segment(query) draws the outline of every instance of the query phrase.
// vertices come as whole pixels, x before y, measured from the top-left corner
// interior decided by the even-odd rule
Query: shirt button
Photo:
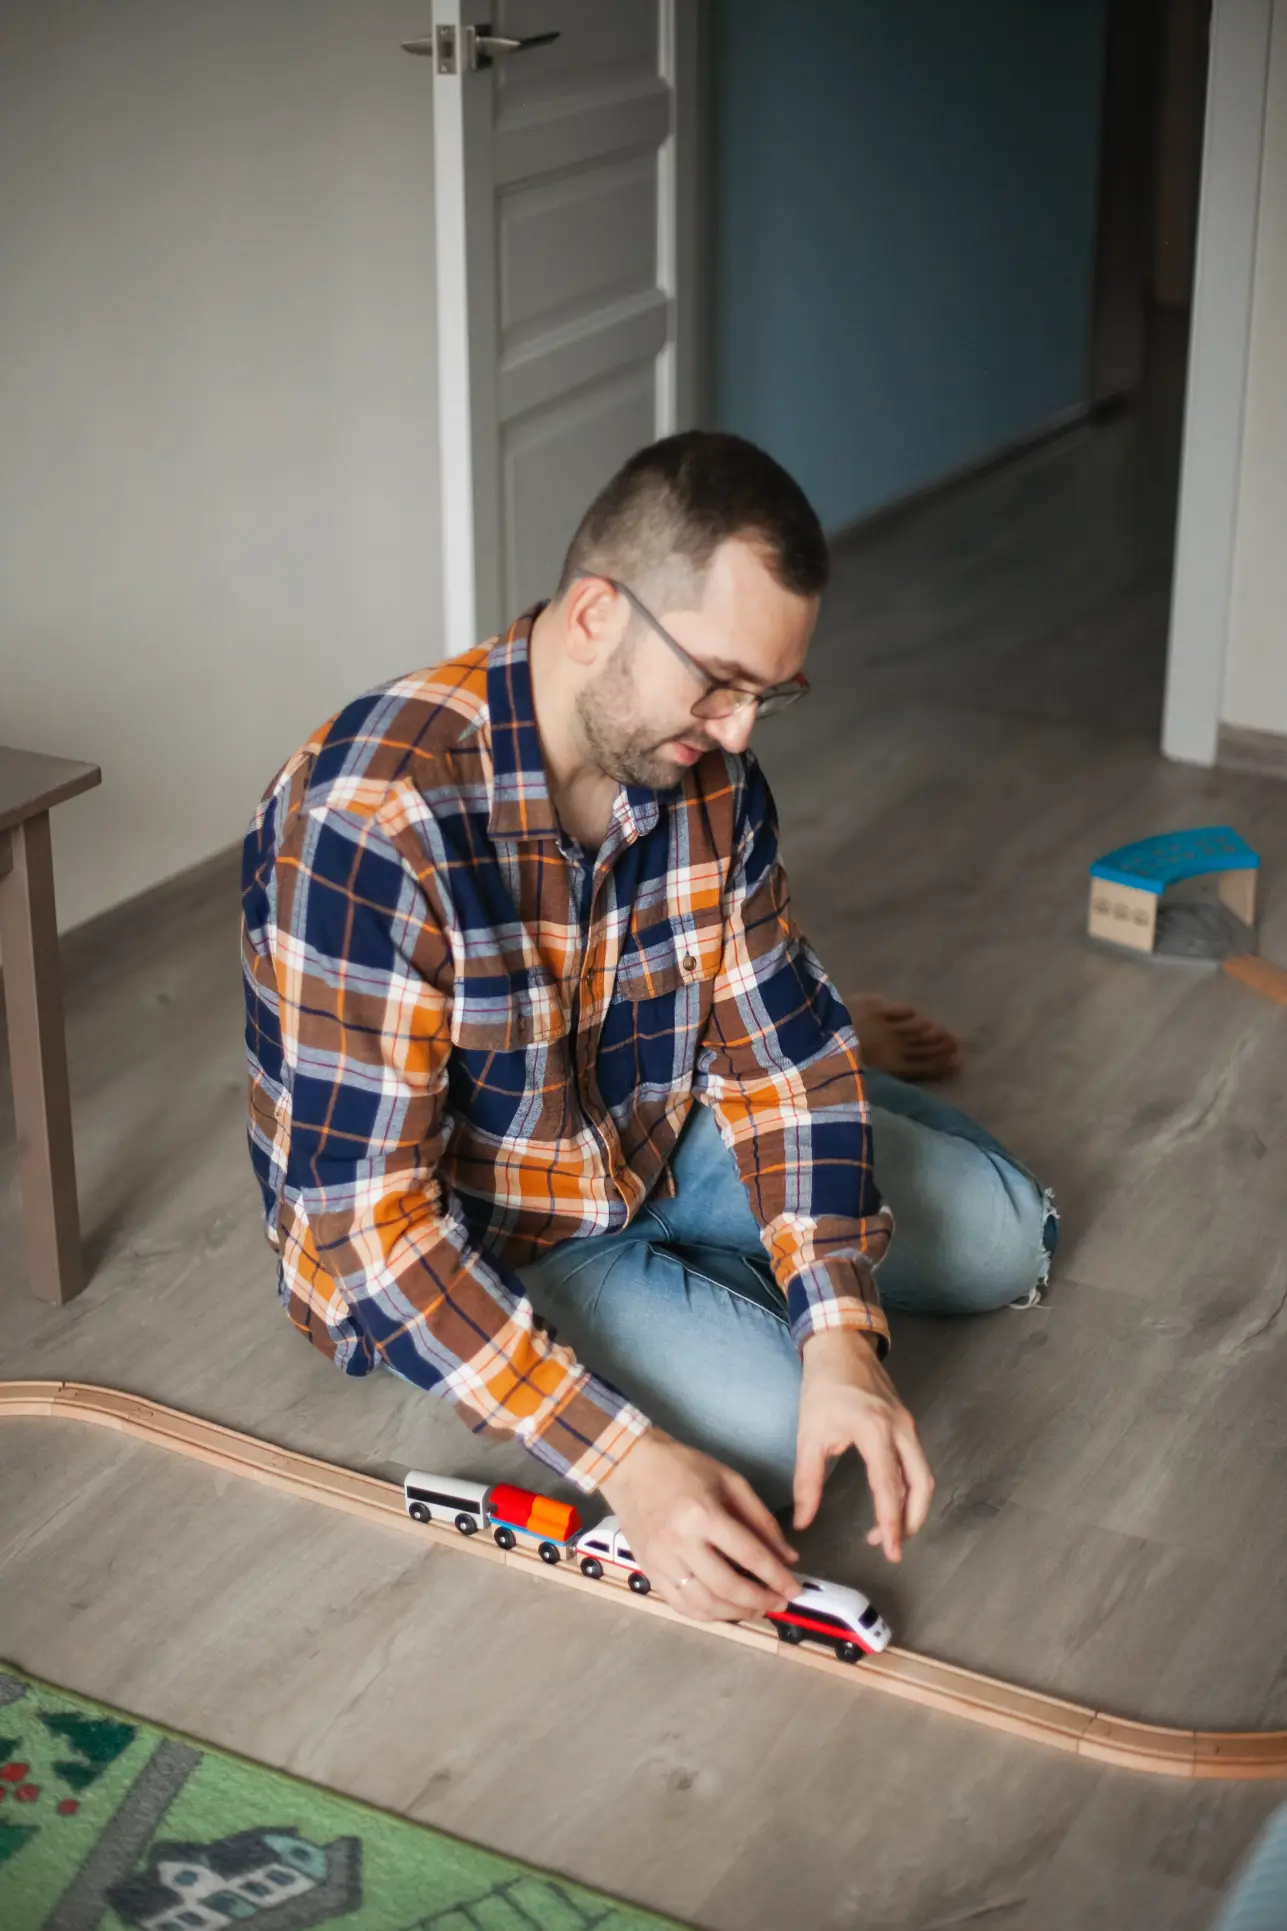
[[[694,974],[697,968],[697,961],[693,955],[689,954],[684,956],[681,962],[681,970],[685,976],[690,977]]]

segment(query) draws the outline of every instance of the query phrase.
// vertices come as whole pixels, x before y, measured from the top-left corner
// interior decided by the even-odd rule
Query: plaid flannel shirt
[[[667,793],[623,786],[602,849],[588,861],[564,838],[546,786],[526,646],[534,611],[494,644],[361,696],[313,735],[271,783],[245,839],[243,875],[243,945],[250,1086],[249,1142],[290,1319],[349,1374],[383,1365],[454,1402],[473,1427],[507,1432],[585,1490],[597,1488],[649,1423],[619,1392],[587,1371],[536,1315],[514,1271],[564,1240],[623,1228],[667,1176],[666,1165],[694,1099],[710,1105],[736,1161],[798,1344],[818,1328],[857,1327],[888,1341],[873,1276],[893,1225],[875,1190],[857,1043],[844,1008],[791,917],[770,792],[754,758],[709,752]]]

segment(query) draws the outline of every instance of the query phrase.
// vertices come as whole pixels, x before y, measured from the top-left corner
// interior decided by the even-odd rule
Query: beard
[[[582,688],[576,699],[577,716],[587,749],[600,769],[617,783],[657,790],[677,788],[689,768],[663,753],[661,746],[680,737],[693,744],[702,741],[691,717],[687,726],[659,735],[656,725],[647,723],[639,716],[638,697],[632,672],[633,640],[626,638],[619,644],[596,679]]]

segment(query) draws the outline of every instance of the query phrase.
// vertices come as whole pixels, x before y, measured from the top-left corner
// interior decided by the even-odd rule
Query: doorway
[[[1034,686],[1048,708],[1062,689],[1105,727],[1158,737],[1165,685],[1165,749],[1204,763],[1215,758],[1244,361],[1225,352],[1249,303],[1260,138],[1250,109],[1263,76],[1271,0],[1216,8],[1214,30],[1242,51],[1213,65],[1205,166],[1202,99],[1210,0],[1001,0],[981,14],[943,1],[819,0],[807,36],[786,37],[765,0],[619,0],[610,18],[590,0],[435,0],[435,17],[524,40],[560,36],[447,112],[435,87],[447,644],[454,652],[551,583],[562,545],[594,485],[641,438],[695,421],[719,422],[765,443],[801,477],[847,558],[877,524],[924,514],[950,490],[997,493],[970,540],[1025,587],[1023,482],[1066,530],[1056,479],[1095,513],[1028,602],[989,632],[993,656],[973,666],[973,688]],[[540,144],[563,115],[607,131],[607,173],[629,192],[595,195],[594,247],[575,246],[578,152],[556,153],[519,223],[504,175],[516,135]],[[1199,176],[1206,285],[1217,313],[1200,408],[1183,405]],[[562,220],[572,236],[528,316],[504,248]],[[594,268],[585,285],[617,347],[588,369],[583,315],[558,311],[563,257]],[[1094,608],[1095,568],[1123,592],[1115,641]],[[540,424],[529,391],[553,369],[552,410]],[[1181,444],[1187,484],[1171,598]],[[480,139],[491,148],[482,174],[463,158]],[[1063,640],[1063,661],[1041,678],[1042,653]],[[948,669],[968,686],[966,653],[956,650]]]
[[[838,581],[820,643],[842,650],[874,695],[936,694],[943,702],[1160,738],[1205,95],[1208,0],[1055,0],[1039,10],[1011,0],[985,10],[824,0],[807,43],[775,45],[767,0],[715,0],[711,59],[713,307],[708,364],[711,420],[768,444],[801,478],[833,535]]]

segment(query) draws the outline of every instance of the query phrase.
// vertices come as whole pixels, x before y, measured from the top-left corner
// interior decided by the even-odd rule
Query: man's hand
[[[903,1538],[919,1531],[927,1517],[935,1484],[910,1414],[904,1408],[867,1335],[861,1330],[823,1330],[809,1337],[804,1344],[794,1495],[796,1529],[807,1527],[817,1513],[829,1462],[853,1446],[865,1460],[878,1523],[868,1536],[869,1543],[882,1546],[889,1561],[900,1561]]]
[[[654,1426],[638,1441],[602,1488],[619,1519],[639,1567],[669,1603],[697,1621],[738,1620],[782,1608],[798,1586],[787,1564],[797,1559],[773,1516],[743,1478],[705,1454],[682,1445]]]

